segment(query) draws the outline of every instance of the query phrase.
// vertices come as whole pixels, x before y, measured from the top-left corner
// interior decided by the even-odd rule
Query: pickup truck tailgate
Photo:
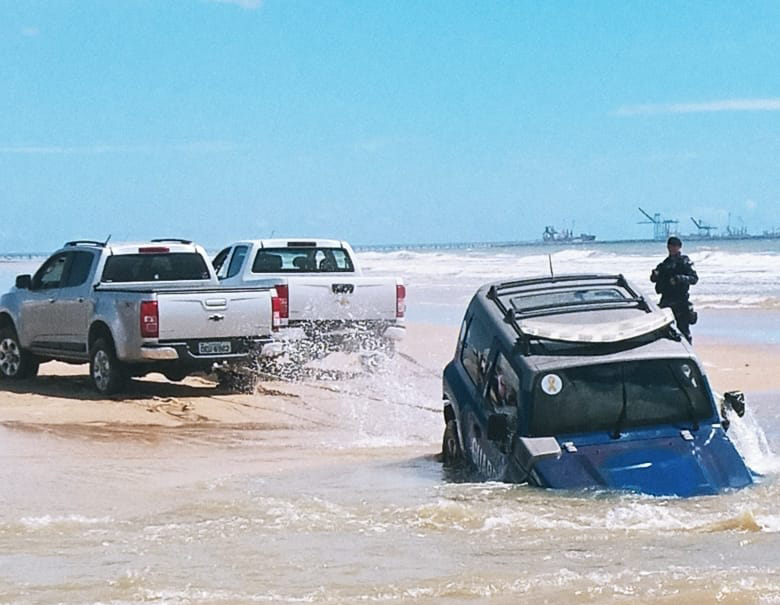
[[[231,291],[226,289],[212,292],[159,292],[157,296],[159,313],[159,340],[167,340],[183,338],[212,338],[246,336],[263,336],[271,333],[272,325],[271,294],[267,291]]]
[[[392,278],[372,278],[345,275],[321,277],[317,276],[289,277],[289,317],[291,321],[312,319],[353,321],[368,320],[394,320],[396,316],[396,280]]]

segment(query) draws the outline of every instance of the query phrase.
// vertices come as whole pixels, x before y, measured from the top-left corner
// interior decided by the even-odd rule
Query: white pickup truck
[[[279,333],[280,339],[295,344],[291,349],[314,348],[323,354],[331,351],[378,350],[393,353],[396,342],[403,338],[405,331],[404,319],[406,290],[401,279],[393,277],[373,277],[363,275],[351,247],[345,241],[320,239],[290,238],[238,241],[219,252],[213,261],[220,283],[225,287],[267,283],[267,279],[281,279],[283,283],[275,287],[281,299],[280,321],[283,326]]]
[[[280,302],[271,282],[251,287],[226,288],[220,285],[203,248],[185,240],[166,239],[134,244],[110,244],[90,241],[71,241],[47,259],[34,275],[18,275],[15,287],[0,298],[0,379],[26,378],[37,374],[39,364],[50,359],[82,364],[89,361],[91,378],[98,391],[107,395],[120,389],[128,378],[156,371],[175,381],[195,371],[223,371],[224,376],[234,376],[236,368],[256,357],[280,353],[281,347],[271,336],[278,326]]]

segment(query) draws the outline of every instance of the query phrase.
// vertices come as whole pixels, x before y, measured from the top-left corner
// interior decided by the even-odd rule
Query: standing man
[[[674,315],[677,327],[689,343],[693,343],[689,325],[697,320],[689,301],[689,287],[698,283],[698,276],[689,257],[681,254],[682,242],[677,236],[671,236],[667,242],[668,257],[651,272],[650,280],[655,283],[655,292],[661,294],[660,307],[671,309]]]

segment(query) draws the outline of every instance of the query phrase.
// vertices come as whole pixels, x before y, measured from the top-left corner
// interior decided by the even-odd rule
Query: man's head
[[[675,236],[670,236],[667,241],[667,249],[670,255],[674,256],[680,254],[682,246],[682,242],[679,238]]]

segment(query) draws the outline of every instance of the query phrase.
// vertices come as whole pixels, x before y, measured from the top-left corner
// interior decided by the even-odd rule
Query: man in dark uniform
[[[691,321],[695,322],[695,316],[689,301],[689,287],[698,283],[698,276],[689,257],[681,254],[682,242],[678,237],[672,236],[667,242],[668,257],[651,272],[650,280],[655,283],[655,292],[661,294],[659,306],[671,309],[674,315],[677,327],[689,343],[693,343],[690,328]]]

